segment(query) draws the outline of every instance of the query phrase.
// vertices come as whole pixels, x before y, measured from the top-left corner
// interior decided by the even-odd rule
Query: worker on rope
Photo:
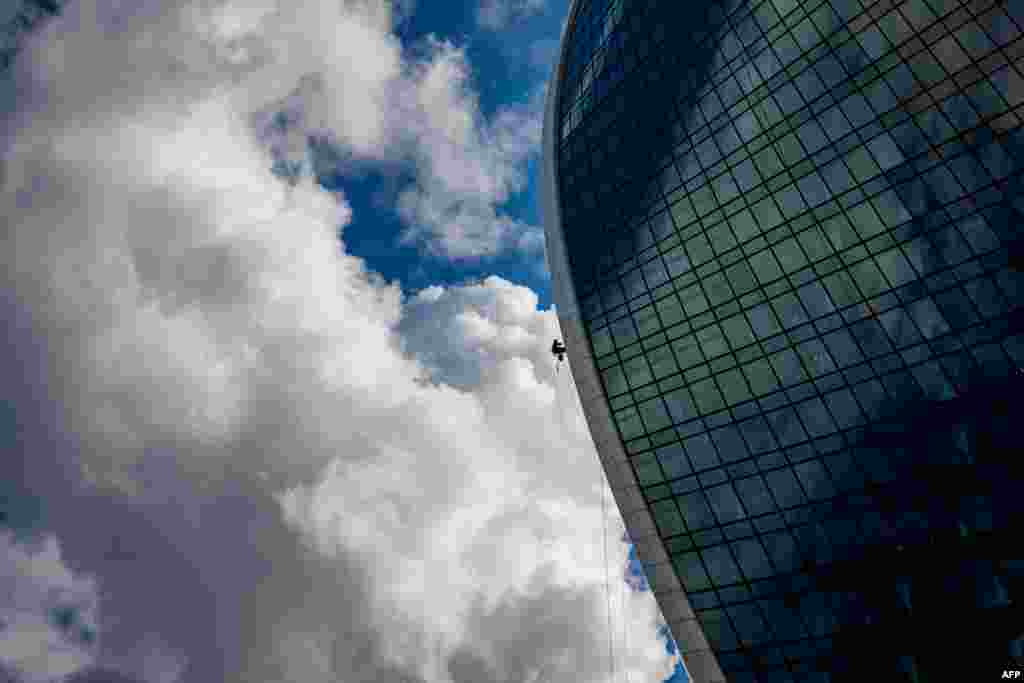
[[[551,350],[552,355],[556,358],[556,375],[561,364],[565,360],[566,347],[562,342],[555,338],[552,343]]]

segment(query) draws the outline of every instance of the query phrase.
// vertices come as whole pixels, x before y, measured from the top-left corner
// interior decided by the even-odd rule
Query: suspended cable
[[[606,497],[606,486],[610,490],[610,482],[606,479],[603,465],[599,461],[598,474],[601,493],[602,536],[601,540],[604,571],[604,581],[608,634],[608,655],[610,679],[610,683],[614,683],[616,679],[615,644],[616,632],[613,623],[607,540],[608,532],[608,507]],[[560,370],[564,360],[565,346],[556,339],[552,345],[552,353],[555,357],[555,367],[556,401],[562,403],[561,375]],[[559,404],[558,409],[563,428],[567,436],[570,430],[564,413],[565,407]],[[574,393],[569,378],[563,380],[570,384],[566,390],[570,394]],[[570,372],[567,366],[566,373],[567,378]],[[577,400],[573,397],[573,407]]]
[[[611,677],[610,681],[615,681],[614,638],[614,632],[612,624],[612,615],[610,591],[608,561],[607,538],[607,507],[605,491],[605,483],[602,476],[601,485],[602,527],[602,540],[603,560],[605,576],[606,609],[607,613],[609,641],[609,668]],[[603,466],[600,470],[603,476]]]
[[[563,398],[562,382],[558,373],[556,364],[555,390],[556,392],[555,400],[556,404],[555,408],[558,413],[560,422],[563,428],[564,434],[569,435],[569,430],[568,423],[566,419],[564,411]]]
[[[627,612],[626,603],[629,593],[632,589],[627,586],[624,576],[620,584],[620,590],[618,593],[622,600],[623,630],[623,649],[626,653],[626,663],[624,667],[626,674],[626,679],[627,683],[632,683],[630,672],[630,639],[629,618]],[[627,571],[633,571],[633,544],[630,540],[630,554],[627,558]],[[624,518],[623,523],[623,539],[629,539],[629,533],[626,528],[626,521]]]

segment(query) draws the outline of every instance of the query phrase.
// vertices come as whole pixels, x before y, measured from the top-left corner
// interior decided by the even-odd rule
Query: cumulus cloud
[[[27,682],[45,681],[74,673],[90,665],[94,658],[97,633],[98,605],[97,587],[90,577],[76,574],[64,564],[58,542],[52,535],[31,543],[18,543],[11,532],[0,532],[0,620],[0,665]]]
[[[538,88],[524,104],[501,108],[489,122],[482,119],[477,98],[471,87],[471,73],[464,51],[444,42],[434,46],[432,61],[420,67],[417,79],[421,85],[417,95],[420,112],[417,157],[418,167],[430,170],[420,175],[416,184],[402,193],[399,199],[399,212],[410,225],[403,238],[408,242],[424,242],[434,253],[455,258],[469,258],[489,255],[512,249],[538,255],[543,231],[537,226],[527,225],[501,212],[500,207],[515,193],[524,189],[527,180],[525,162],[539,150],[542,128],[543,91]]]
[[[101,646],[82,650],[52,675],[74,674],[69,680],[184,681],[610,681],[595,645],[607,640],[605,576],[621,588],[627,549],[618,526],[600,518],[603,479],[566,371],[555,377],[545,350],[558,325],[529,290],[495,278],[463,287],[431,288],[407,300],[346,252],[338,233],[352,217],[342,192],[326,192],[301,165],[284,180],[273,168],[303,150],[267,114],[291,102],[302,130],[319,132],[356,155],[388,161],[445,139],[450,155],[428,156],[443,192],[502,197],[516,175],[466,140],[520,140],[510,123],[478,131],[459,57],[452,47],[433,46],[425,59],[409,65],[391,29],[395,18],[385,5],[367,2],[278,4],[260,3],[77,2],[25,44],[13,68],[20,95],[2,121],[1,239],[4,399],[16,405],[19,437],[3,454],[6,476],[43,501],[42,525],[55,540],[39,555],[7,543],[0,552],[86,598],[100,592],[101,616],[79,609]],[[655,630],[659,614],[649,593],[624,592],[612,610],[632,640],[620,663],[638,680],[668,675],[672,665]],[[36,616],[0,633],[14,642],[55,643]],[[416,135],[394,138],[393,103],[418,114]],[[449,119],[424,92],[455,99]],[[28,671],[27,659],[12,648],[3,661]]]
[[[492,30],[504,29],[509,23],[540,12],[545,8],[545,0],[482,0],[477,11],[477,18],[479,25]]]
[[[310,160],[308,141],[311,137],[332,153],[342,176],[352,164],[380,162],[397,171],[408,171],[414,180],[399,191],[396,209],[406,224],[403,242],[422,246],[428,254],[447,258],[468,259],[491,256],[507,251],[519,251],[528,259],[539,257],[543,230],[513,218],[501,207],[525,187],[527,162],[539,152],[542,127],[543,92],[539,87],[521,103],[501,106],[489,119],[482,115],[465,50],[449,42],[430,39],[404,53],[392,35],[374,38],[359,35],[361,28],[341,38],[351,46],[340,55],[325,54],[325,60],[343,59],[354,71],[327,69],[305,74],[295,89],[266,104],[255,120],[265,140],[285,166],[296,168],[323,160],[324,154]],[[297,63],[297,56],[284,49],[288,65]],[[319,17],[316,21],[330,25],[330,19]],[[359,95],[353,98],[350,89],[359,88]]]

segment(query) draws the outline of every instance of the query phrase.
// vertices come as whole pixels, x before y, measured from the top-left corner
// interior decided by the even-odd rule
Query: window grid
[[[946,142],[946,146],[957,144],[961,139],[969,138],[984,128],[984,124],[981,124],[957,137],[950,141]],[[744,204],[739,202],[735,202],[728,217],[731,217],[745,208],[749,208]],[[849,190],[844,196],[854,196],[865,185],[862,184]],[[695,223],[691,223],[682,227],[680,231],[684,232],[689,228],[694,227],[698,227],[699,221]],[[916,160],[924,158],[926,153],[922,153]],[[800,178],[807,177],[805,176],[800,176]],[[866,184],[870,185],[870,181]],[[870,140],[867,142],[870,144]],[[1000,114],[1001,116],[1005,114]]]
[[[865,247],[865,255],[859,259],[850,260],[846,266],[834,260],[834,256],[829,256],[809,263],[811,268],[822,264],[831,263],[832,268],[817,268],[817,274],[821,279],[835,273],[845,272],[849,268],[854,268],[863,264],[876,264],[875,257],[883,253],[896,249],[905,255],[901,248],[909,243],[909,240],[889,241],[883,238],[893,235],[893,230],[866,239],[858,237],[846,252],[852,251],[858,247]],[[771,297],[767,295],[766,290],[773,285],[784,283],[786,288],[782,290],[782,294],[795,292],[797,288],[788,276],[784,276],[760,285],[755,288],[759,292],[764,301],[770,301]],[[876,298],[881,298],[895,290],[890,285],[874,297],[865,297],[861,295],[857,303],[847,307],[837,309],[841,314],[868,305],[873,305],[869,299]],[[767,243],[765,247],[751,254],[751,256],[766,253],[769,249],[782,243],[791,238],[786,232],[782,232],[777,240]],[[936,232],[947,227],[958,232],[955,221],[951,221],[937,227]],[[741,307],[744,314],[764,304],[760,302]],[[943,268],[940,272],[951,271],[961,264],[957,262]],[[814,230],[817,224],[793,236],[797,238],[801,235]],[[695,279],[685,286],[700,286],[701,280]],[[698,316],[685,315],[683,321],[687,323]],[[831,314],[810,318],[810,323]],[[797,244],[802,254],[803,248],[797,239]],[[693,332],[699,332],[703,327],[696,327]],[[981,215],[980,211],[967,216]],[[889,309],[880,310],[876,313],[881,314]],[[662,328],[670,328],[665,324],[662,320]],[[628,315],[617,320],[629,319]],[[972,260],[976,260],[982,256],[975,256]],[[712,272],[721,273],[725,269]],[[599,332],[604,328],[598,328],[595,332]]]
[[[625,128],[629,85],[613,85],[562,147],[562,190],[566,225],[587,227],[580,239],[610,245],[605,253],[589,255],[574,272],[587,332],[620,435],[673,565],[726,674],[785,669],[802,681],[801,672],[830,668],[850,655],[832,647],[830,615],[854,612],[822,601],[843,598],[813,584],[858,538],[884,548],[898,497],[888,488],[898,464],[873,455],[873,441],[902,424],[883,403],[964,402],[981,377],[1001,379],[1024,359],[1024,340],[1013,326],[1024,283],[1008,252],[1013,241],[999,212],[1024,210],[1022,110],[1022,30],[993,29],[998,2],[982,2],[957,10],[925,0],[883,1],[864,7],[799,6],[781,18],[772,1],[714,17],[718,24],[692,42],[722,51],[693,99],[672,98],[667,124],[651,124],[650,142]],[[657,91],[656,71],[696,74],[653,42],[626,79]],[[966,508],[954,513],[962,535],[983,534],[992,524]],[[899,524],[924,524],[915,502]],[[852,69],[846,63],[853,51],[871,57]],[[649,19],[634,23],[628,9],[624,27],[645,29]],[[673,148],[646,151],[658,137]],[[646,165],[657,174],[633,173]]]
[[[887,65],[888,71],[874,74],[872,78],[863,83],[861,88],[854,91],[854,95],[860,92],[876,83],[882,82],[886,74],[899,67],[899,62]],[[825,91],[810,104],[793,113],[793,117],[808,117],[815,106],[815,102],[818,102],[832,98],[832,91]],[[764,143],[769,144],[778,137],[772,135],[771,130],[778,129],[782,136],[788,132],[787,121],[782,121],[772,126],[772,129],[762,132],[761,137],[765,137]],[[708,135],[702,135],[700,131],[695,132],[691,139],[693,139],[695,145],[701,143],[705,139],[713,137],[714,133],[704,130]],[[999,55],[1005,49],[1007,50],[1012,49],[1015,43],[1011,42],[1002,48],[998,48],[992,53],[986,56],[987,61],[994,55]],[[975,74],[977,78],[974,82],[982,80],[989,74],[987,69],[979,74]],[[977,68],[974,62],[957,73],[964,73]],[[765,83],[762,83],[759,88],[770,84],[771,80],[787,74],[781,72]],[[933,44],[936,44],[951,34],[945,34],[933,39]],[[901,111],[900,107],[898,106],[884,113],[883,116]],[[890,52],[886,56],[898,56],[898,48]],[[993,63],[989,63],[989,70],[1000,65],[998,61]],[[924,52],[926,47],[918,45],[918,52]],[[771,92],[765,92],[764,99],[771,97]],[[750,108],[756,107],[760,102],[754,102]],[[824,42],[816,48],[812,48],[812,50],[824,47]],[[1013,60],[1011,59],[1006,62],[1012,64]],[[859,133],[855,132],[850,134],[854,136]],[[964,22],[970,21],[969,16]],[[804,71],[812,67],[808,66]],[[748,98],[741,98],[744,100],[750,99]],[[939,24],[940,20],[934,23]],[[837,86],[838,89],[844,86]],[[855,38],[850,38],[851,42]],[[870,127],[870,123],[865,126]],[[696,135],[701,135],[698,139]],[[1019,45],[1020,40],[1016,41]],[[1017,51],[1021,50],[1018,46]],[[806,53],[802,59],[806,57]],[[1005,52],[1003,56],[1005,59]]]
[[[782,121],[770,130],[762,133],[763,145],[755,146],[749,145],[733,153],[734,161],[724,170],[731,170],[751,156],[755,156],[763,151],[767,146],[789,134],[792,129],[786,121]],[[847,145],[852,141],[860,141],[863,130],[872,125],[870,123],[858,130],[852,131],[846,137],[834,144]],[[876,131],[874,136],[862,141],[862,144],[869,144],[880,135],[885,135],[884,131]],[[821,164],[829,161],[833,158],[826,153],[819,157]],[[980,74],[977,79],[968,84],[969,86],[985,80],[985,74]],[[827,146],[824,151],[834,150],[835,146]],[[709,184],[713,184],[717,177],[709,179]],[[1001,113],[995,114],[990,118],[995,118],[1003,114]],[[927,90],[917,97],[928,95]],[[981,123],[976,128],[981,128],[985,124]],[[802,115],[798,111],[794,116]],[[934,105],[942,104],[940,100]],[[803,112],[810,112],[808,108]],[[772,178],[770,178],[765,182],[770,182]],[[948,96],[954,96],[954,92]],[[695,144],[701,144],[701,140]],[[786,172],[782,170],[781,175]],[[883,116],[891,112],[886,112]],[[773,132],[777,129],[777,134]],[[797,179],[802,177],[802,173]]]
[[[805,222],[813,215],[826,219],[835,213],[842,210],[840,202],[847,204],[850,197],[860,201],[864,187],[870,190],[875,183],[870,179],[867,183],[863,183],[841,195],[831,202],[818,206],[795,219],[792,223],[800,224]],[[693,237],[693,230],[700,230],[701,226],[699,221],[685,225],[678,233],[683,240]],[[764,233],[771,239],[771,232],[776,231],[779,236],[785,233],[785,226],[775,226]],[[960,138],[967,140],[983,128],[979,127],[965,133]],[[926,158],[927,153],[923,153],[910,160],[915,163]],[[868,202],[884,193],[884,189],[866,198]],[[713,230],[721,224],[715,223],[708,226],[707,231]],[[1005,181],[994,181],[991,185],[999,185]],[[741,210],[731,214],[730,218],[744,211]],[[960,144],[959,140],[954,140],[949,144]],[[903,182],[912,182],[916,178],[911,178]],[[749,210],[749,206],[744,206],[744,210]],[[852,203],[849,208],[854,209]],[[966,156],[967,152],[960,156]],[[805,225],[801,230],[806,229]]]

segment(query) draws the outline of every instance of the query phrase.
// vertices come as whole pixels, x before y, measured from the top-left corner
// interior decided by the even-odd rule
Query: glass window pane
[[[615,419],[624,440],[628,440],[643,435],[644,432],[642,423],[640,421],[639,415],[635,408],[628,408],[615,414]]]
[[[678,340],[672,344],[672,348],[675,354],[681,369],[685,370],[694,366],[705,362],[700,346],[695,335],[689,335]]]
[[[742,347],[753,342],[755,338],[752,329],[744,316],[739,314],[726,319],[721,323],[724,334],[730,345],[735,349]]]
[[[790,385],[805,380],[807,376],[795,352],[791,348],[770,356],[770,362],[773,368],[780,379],[783,385]]]
[[[621,348],[625,347],[637,341],[638,335],[631,318],[627,316],[611,323],[609,327],[617,346]]]
[[[745,518],[746,514],[730,483],[719,486],[713,487],[706,490],[706,495],[719,524],[725,524]]]
[[[776,149],[783,161],[788,166],[794,166],[804,159],[807,155],[796,135],[792,133],[783,137],[775,142]]]
[[[776,509],[773,501],[760,475],[738,480],[734,482],[737,491],[744,505],[752,516],[772,512]]]
[[[775,199],[784,214],[787,218],[793,218],[807,209],[806,205],[803,198],[796,185],[790,185],[775,194]]]
[[[797,290],[797,293],[806,310],[813,318],[817,318],[826,315],[834,310],[834,306],[828,296],[821,284],[816,281]]]
[[[714,526],[714,519],[702,493],[698,491],[687,495],[677,497],[678,505],[685,519],[687,527],[690,531]]]
[[[763,395],[771,392],[779,388],[778,381],[769,363],[765,360],[758,360],[743,367],[742,369],[748,381],[755,396]]]
[[[784,447],[790,446],[808,438],[793,408],[785,408],[766,415],[779,442]]]
[[[855,265],[850,268],[850,273],[853,279],[866,297],[873,297],[888,289],[889,286],[880,270],[877,267],[872,260],[868,259]]]
[[[751,392],[741,372],[737,369],[732,369],[715,377],[728,405],[734,405],[753,397]]]
[[[853,246],[857,243],[859,238],[844,214],[840,213],[827,219],[822,223],[822,227],[832,246],[835,251],[840,252]]]
[[[817,500],[828,498],[836,494],[830,478],[821,462],[817,460],[812,460],[807,462],[797,464],[794,468],[798,477],[810,499]]]
[[[784,508],[802,504],[806,502],[804,494],[791,470],[787,468],[766,473],[765,479],[779,506]]]
[[[717,585],[727,585],[741,581],[742,577],[736,564],[729,551],[727,546],[723,545],[706,549],[701,553],[712,580]]]
[[[665,266],[670,277],[677,277],[690,269],[690,263],[688,258],[682,245],[678,245],[665,253],[664,258]]]
[[[841,329],[826,335],[822,339],[828,348],[832,357],[840,367],[848,366],[856,363],[863,359],[860,350],[847,330]]]
[[[652,381],[653,378],[646,360],[643,356],[638,356],[623,363],[624,370],[631,387],[636,388]]]
[[[797,130],[797,134],[808,154],[814,154],[828,143],[828,139],[820,126],[813,118],[806,122]],[[813,72],[807,70],[808,75]]]
[[[883,408],[888,399],[887,395],[881,383],[877,380],[872,380],[859,384],[853,387],[853,391],[864,413],[871,419],[880,419]]]
[[[700,234],[690,239],[685,242],[685,247],[692,263],[698,265],[711,259],[713,255],[710,244],[704,235]]]
[[[609,328],[604,328],[593,333],[591,338],[595,356],[602,356],[614,351],[614,346]]]
[[[752,454],[756,455],[776,449],[778,445],[766,421],[763,417],[757,417],[742,422],[739,426],[750,451]]]
[[[719,272],[705,278],[702,283],[711,306],[717,306],[733,298],[733,294],[724,274]]]
[[[710,580],[697,551],[673,556],[672,561],[677,574],[684,588],[688,592],[705,590],[711,587]]]
[[[875,261],[893,287],[899,287],[916,279],[917,275],[909,262],[897,246],[875,256]]]
[[[734,233],[740,242],[744,242],[759,234],[760,228],[755,220],[753,215],[750,210],[745,209],[732,216],[728,219]]]
[[[645,293],[647,290],[641,274],[641,271],[637,269],[627,274],[622,281],[625,292],[628,299],[632,299]]]
[[[762,616],[756,603],[746,603],[732,606],[727,609],[740,641],[746,647],[755,647],[762,644],[771,639],[770,631]]]
[[[782,329],[772,310],[768,304],[761,304],[747,311],[747,316],[756,335],[761,338],[767,337],[777,333]]]
[[[683,444],[693,466],[698,471],[718,466],[722,463],[708,434],[704,433],[684,440]]]
[[[720,456],[723,461],[727,463],[736,461],[747,457],[748,453],[737,426],[731,425],[712,431],[711,435]]]
[[[778,244],[772,248],[779,262],[787,273],[796,271],[807,265],[807,261],[795,238],[789,238]]]
[[[782,324],[785,329],[791,329],[799,326],[809,321],[808,317],[796,295],[792,293],[788,293],[772,300],[770,303]]]
[[[712,324],[699,330],[696,335],[698,343],[707,358],[713,358],[728,351],[728,346],[724,335],[720,327],[716,324]]]
[[[757,284],[755,280],[754,275],[750,268],[745,262],[741,261],[733,266],[726,270],[726,277],[737,295],[741,295],[755,288]]]
[[[842,194],[854,186],[855,180],[841,157],[825,165],[821,170],[823,177],[834,195]]]
[[[843,271],[839,271],[823,279],[823,282],[833,302],[839,306],[846,306],[857,302],[862,298],[853,280],[847,272]]]
[[[759,602],[760,606],[777,638],[781,640],[799,640],[807,637],[805,629],[797,613],[792,609],[786,606],[782,600],[773,599]]]
[[[950,327],[932,300],[927,298],[908,304],[907,310],[921,332],[927,340],[950,331]]]
[[[639,411],[644,424],[648,432],[653,432],[669,426],[671,422],[668,412],[661,398],[660,397],[644,402],[639,405]]]
[[[667,478],[672,479],[687,475],[691,473],[692,469],[683,449],[680,443],[676,443],[660,448],[656,452],[658,461]]]
[[[797,352],[804,366],[811,376],[817,377],[833,371],[837,368],[824,345],[819,339],[813,339],[798,345]]]
[[[651,510],[660,534],[663,536],[668,536],[683,533],[685,530],[681,516],[673,500],[669,499],[651,504]]]
[[[713,380],[709,378],[696,383],[692,387],[692,392],[697,402],[698,408],[702,414],[709,414],[725,407],[724,399],[718,389]]]
[[[833,251],[831,247],[826,240],[821,230],[818,226],[814,226],[797,235],[796,239],[801,243],[809,258],[813,261],[817,261],[831,255]]]
[[[657,316],[654,306],[646,306],[638,310],[634,315],[635,323],[641,337],[646,337],[662,329],[661,323]]]
[[[670,347],[666,345],[653,350],[647,355],[652,368],[653,374],[656,379],[661,379],[679,370],[675,358]]]
[[[674,294],[655,302],[655,306],[665,326],[669,327],[683,320],[685,316],[682,305]]]
[[[623,393],[629,389],[625,379],[625,375],[621,366],[617,365],[604,370],[602,374],[607,394],[613,396]]]
[[[873,236],[882,232],[887,228],[878,216],[870,202],[864,202],[850,210],[848,215],[851,222],[862,239],[866,240]]]
[[[851,326],[850,331],[867,357],[875,357],[890,352],[892,348],[886,335],[877,320],[866,319],[858,322]]]
[[[754,161],[763,178],[770,178],[783,169],[783,164],[775,150],[770,144],[755,154]]]
[[[708,309],[708,303],[699,285],[693,285],[680,292],[680,296],[687,315],[691,317],[699,314]]]
[[[644,278],[649,289],[654,289],[667,281],[669,276],[660,258],[656,257],[642,266]]]
[[[665,399],[667,407],[672,418],[675,423],[682,423],[697,417],[697,411],[688,389],[684,387],[673,391],[665,395]]]
[[[649,486],[663,482],[665,478],[657,461],[654,454],[647,453],[631,459],[632,461],[639,481],[641,486]]]
[[[848,167],[856,179],[862,183],[879,174],[881,170],[868,151],[865,147],[861,146],[851,151],[845,158]],[[891,93],[887,86],[884,87],[885,92]],[[876,81],[876,87],[879,82],[880,81]]]
[[[730,623],[721,609],[713,609],[699,612],[698,619],[711,647],[715,650],[729,650],[739,648],[739,643]]]
[[[752,206],[753,213],[756,217],[762,231],[766,231],[778,225],[782,222],[783,218],[774,201],[771,197],[767,197]],[[741,232],[737,229],[737,236]]]
[[[796,543],[789,531],[766,534],[762,538],[766,549],[778,572],[786,572],[796,570],[802,563],[802,558],[799,553]]]

